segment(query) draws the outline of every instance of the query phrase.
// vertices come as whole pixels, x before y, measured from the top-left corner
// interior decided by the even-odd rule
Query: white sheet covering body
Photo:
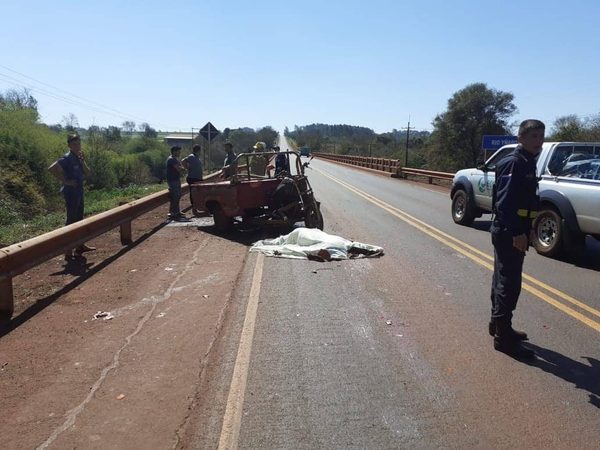
[[[340,260],[354,258],[367,257],[371,257],[383,255],[383,248],[358,242],[354,242],[335,235],[328,234],[318,229],[306,228],[298,228],[288,234],[277,238],[258,241],[250,248],[250,252],[260,252],[268,256],[301,259],[309,259],[309,255],[322,258],[324,254],[324,250],[330,257],[325,259]]]

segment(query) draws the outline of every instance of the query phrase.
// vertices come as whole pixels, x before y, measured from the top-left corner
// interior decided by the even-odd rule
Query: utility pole
[[[406,129],[407,131],[406,143],[405,158],[405,162],[404,167],[408,167],[408,152],[409,144],[410,124],[410,117],[409,115],[408,125]]]

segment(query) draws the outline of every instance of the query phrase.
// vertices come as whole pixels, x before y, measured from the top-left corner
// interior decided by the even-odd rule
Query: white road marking
[[[262,275],[264,260],[264,255],[259,253],[256,263],[242,332],[226,406],[218,449],[236,449],[238,446],[238,442],[241,423],[242,413],[252,346],[262,279]]]

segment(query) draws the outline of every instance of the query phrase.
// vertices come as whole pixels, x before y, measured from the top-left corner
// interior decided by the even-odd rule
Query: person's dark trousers
[[[170,211],[169,215],[172,219],[181,215],[180,207],[179,202],[180,204],[181,192],[181,184],[179,180],[174,181],[168,181],[169,194],[170,200]]]
[[[84,193],[82,188],[70,186],[63,186],[63,194],[66,206],[66,225],[74,223],[83,219],[84,215]]]
[[[195,178],[187,177],[186,180],[189,186],[190,184],[198,182],[203,180],[200,178]],[[190,203],[192,206],[193,207],[191,191],[191,188],[190,190]]]
[[[515,310],[521,289],[522,273],[523,264],[525,255],[513,246],[513,238],[510,232],[496,228],[492,228],[492,242],[494,246],[494,270],[491,290],[492,312],[491,316],[493,321],[505,321],[510,323],[514,309]]]

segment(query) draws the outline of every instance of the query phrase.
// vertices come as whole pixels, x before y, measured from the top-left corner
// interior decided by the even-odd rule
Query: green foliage
[[[449,171],[465,167],[472,167],[476,165],[481,155],[481,144],[483,135],[488,134],[496,135],[510,133],[508,120],[517,109],[513,102],[514,97],[512,93],[504,92],[489,88],[483,83],[474,83],[456,92],[448,101],[448,109],[433,120],[434,130],[431,137],[431,146],[427,155],[430,167]]]
[[[378,134],[370,128],[346,125],[312,124],[305,126],[295,126],[293,132],[286,128],[286,137],[293,141],[297,147],[308,146],[314,151],[318,152],[379,157],[404,160],[406,148],[406,132],[395,130],[391,132]],[[416,164],[410,167],[420,167],[424,160],[420,152],[428,139],[429,133],[424,131],[411,130],[409,142],[409,163]]]
[[[553,141],[572,141],[595,142],[600,142],[600,113],[583,119],[576,115],[569,115],[560,117],[555,120],[552,131],[548,138]]]
[[[59,209],[51,213],[24,218],[18,217],[12,210],[10,206],[0,199],[0,247],[7,246],[33,237],[63,226],[65,221],[64,203],[61,198],[57,203]],[[96,190],[87,192],[85,198],[85,216],[93,215],[117,207],[122,203],[132,201],[165,189],[165,185],[154,184],[145,186],[131,185],[123,188]]]
[[[45,211],[56,197],[58,189],[47,169],[51,160],[60,154],[64,137],[54,134],[45,126],[37,123],[37,111],[29,108],[23,109],[0,109],[0,165],[2,169],[0,173],[0,197],[6,205],[10,205],[13,212],[16,216],[36,214]]]
[[[117,176],[114,171],[112,161],[117,155],[109,150],[96,148],[92,148],[86,155],[86,159],[92,175],[87,178],[87,183],[90,189],[105,189],[117,186]]]

